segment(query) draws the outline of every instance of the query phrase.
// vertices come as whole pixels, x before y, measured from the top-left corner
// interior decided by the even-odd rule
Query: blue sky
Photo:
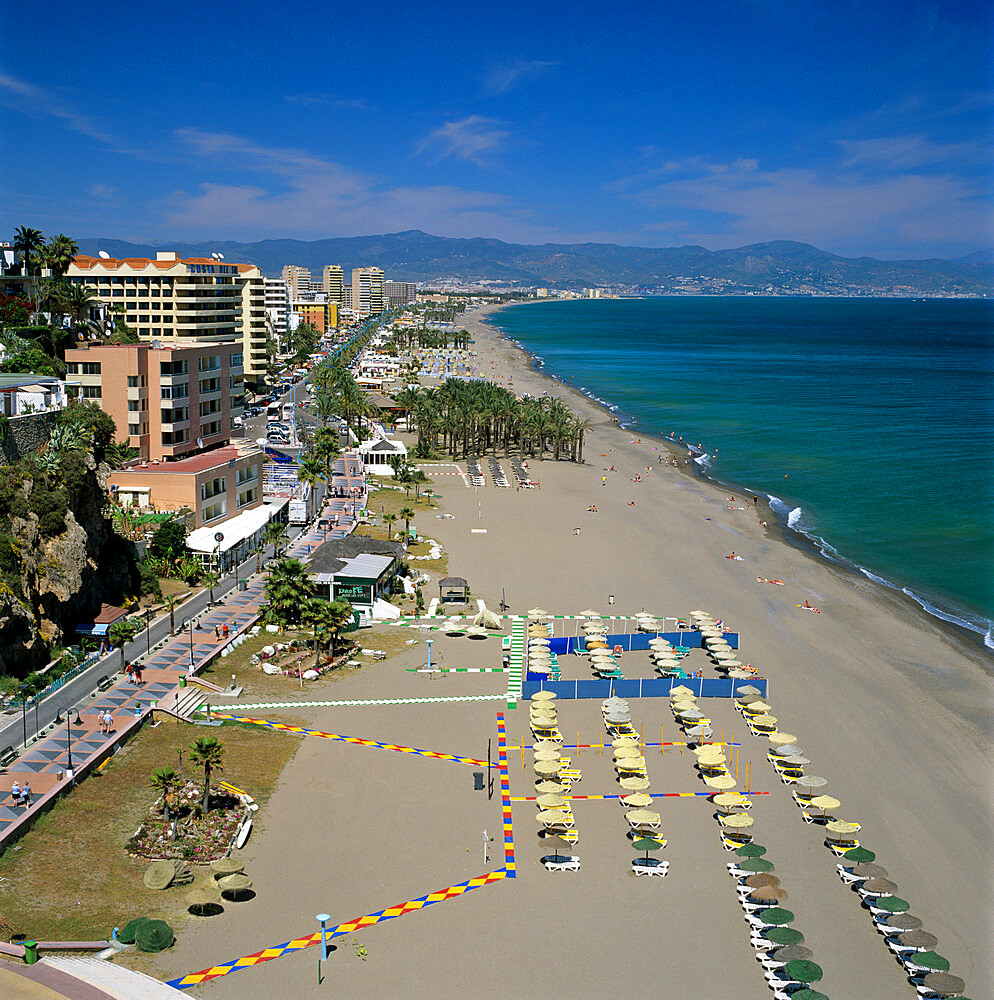
[[[893,257],[956,256],[992,245],[992,101],[990,4],[845,1],[713,0],[709,3],[430,5],[226,2],[192,5],[105,2],[97,6],[56,1],[40,6],[7,3],[0,12],[0,233],[22,224],[75,236],[144,240],[316,238],[421,229],[438,235],[491,237],[523,243],[599,241],[648,246],[699,244],[714,249],[773,239],[799,239],[842,254]]]

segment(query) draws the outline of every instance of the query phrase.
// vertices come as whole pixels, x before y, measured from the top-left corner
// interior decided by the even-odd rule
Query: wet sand
[[[764,511],[729,509],[726,492],[657,462],[659,442],[633,443],[602,408],[528,369],[519,351],[468,316],[482,373],[520,392],[558,393],[595,422],[584,446],[585,465],[530,461],[541,490],[467,489],[457,477],[438,481],[451,520],[418,521],[419,532],[440,539],[449,555],[449,573],[467,577],[474,593],[495,608],[503,590],[515,613],[539,605],[563,614],[593,607],[603,612],[684,615],[703,607],[741,633],[743,658],[770,679],[769,698],[782,730],[793,732],[841,805],[836,815],[861,822],[860,840],[874,851],[974,998],[994,995],[991,967],[991,774],[989,658],[865,582],[809,556],[761,525]],[[191,992],[222,997],[316,996],[331,986],[346,996],[581,998],[640,987],[662,997],[769,997],[725,863],[711,804],[701,798],[657,799],[671,872],[666,879],[631,877],[623,811],[617,801],[576,801],[579,873],[545,873],[532,802],[513,803],[518,875],[339,940],[318,988],[315,949],[216,980]],[[309,738],[291,763],[243,854],[259,895],[184,935],[162,963],[179,975],[311,932],[321,909],[338,921],[373,912],[502,866],[499,797],[473,791],[472,766]],[[818,988],[833,998],[903,998],[915,995],[854,893],[841,884],[819,828],[807,825],[765,758],[766,741],[751,736],[729,702],[707,701],[716,730],[736,736],[740,776],[751,763],[754,808],[756,840],[766,845],[800,928],[826,976]],[[324,730],[482,758],[503,702],[484,702],[255,711],[249,714],[302,718]],[[435,681],[404,669],[424,663],[424,644],[336,683],[333,698],[429,697],[503,692],[500,674],[451,674]],[[654,792],[703,790],[688,753],[653,748],[646,758]],[[448,666],[498,666],[499,642],[438,638],[434,648]],[[597,701],[561,702],[561,727],[568,741],[599,742],[602,731]],[[577,795],[617,792],[608,755],[584,749]],[[646,739],[677,738],[665,699],[645,699],[631,704]],[[510,752],[511,796],[533,794],[530,754]],[[506,713],[509,741],[527,733],[527,706]],[[648,656],[636,653],[621,660],[626,676],[649,675]],[[563,676],[588,678],[586,661],[570,656]],[[495,836],[488,865],[482,859],[482,829]],[[686,664],[713,674],[699,651]],[[756,576],[784,579],[785,587],[756,583]],[[365,962],[348,943],[355,939],[368,950]],[[806,600],[822,609],[819,615],[796,608]]]

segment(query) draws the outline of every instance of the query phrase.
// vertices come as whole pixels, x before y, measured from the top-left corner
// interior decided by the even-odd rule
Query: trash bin
[[[38,945],[36,941],[32,940],[25,940],[23,943],[25,950],[25,964],[32,965],[38,963]]]
[[[248,579],[240,579],[238,582],[238,587],[239,591],[246,591],[248,586]]]
[[[179,680],[179,687],[184,689],[187,685],[186,675],[180,673]]]
[[[484,790],[484,776],[483,772],[474,772],[474,790]]]

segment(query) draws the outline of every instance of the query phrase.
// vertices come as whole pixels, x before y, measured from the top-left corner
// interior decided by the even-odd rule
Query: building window
[[[171,446],[185,443],[189,441],[189,429],[182,429],[169,432],[162,432],[162,446]]]
[[[243,367],[243,355],[240,353],[230,355],[230,362],[229,364],[230,368],[239,368]]]
[[[226,499],[222,499],[214,503],[204,507],[202,516],[204,524],[223,516],[226,512]]]
[[[217,400],[211,400],[200,403],[200,416],[203,417],[220,412],[220,402]]]
[[[85,386],[81,386],[81,398],[86,399],[100,399],[102,395],[100,386]]]
[[[221,433],[221,426],[219,421],[214,421],[205,424],[201,424],[201,437],[210,437]]]
[[[253,464],[237,471],[237,484],[240,486],[257,479],[258,473],[258,464]]]
[[[199,359],[199,370],[202,372],[218,370],[220,369],[220,355],[214,355],[212,356],[204,356]]]
[[[258,497],[258,487],[252,487],[239,493],[238,492],[237,504],[239,508],[246,506],[247,504],[255,502]]]
[[[217,392],[221,391],[221,383],[219,378],[210,378],[208,379],[201,379],[199,383],[199,390],[201,394],[205,394],[213,392]]]
[[[208,500],[226,491],[226,477],[221,476],[202,484],[201,489],[201,496],[202,500]]]

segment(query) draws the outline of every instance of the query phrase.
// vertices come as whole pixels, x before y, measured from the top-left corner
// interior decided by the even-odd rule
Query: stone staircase
[[[190,722],[196,721],[200,709],[208,700],[208,694],[202,687],[190,685],[185,687],[177,687],[162,697],[154,706],[154,710],[167,713],[183,721]]]

